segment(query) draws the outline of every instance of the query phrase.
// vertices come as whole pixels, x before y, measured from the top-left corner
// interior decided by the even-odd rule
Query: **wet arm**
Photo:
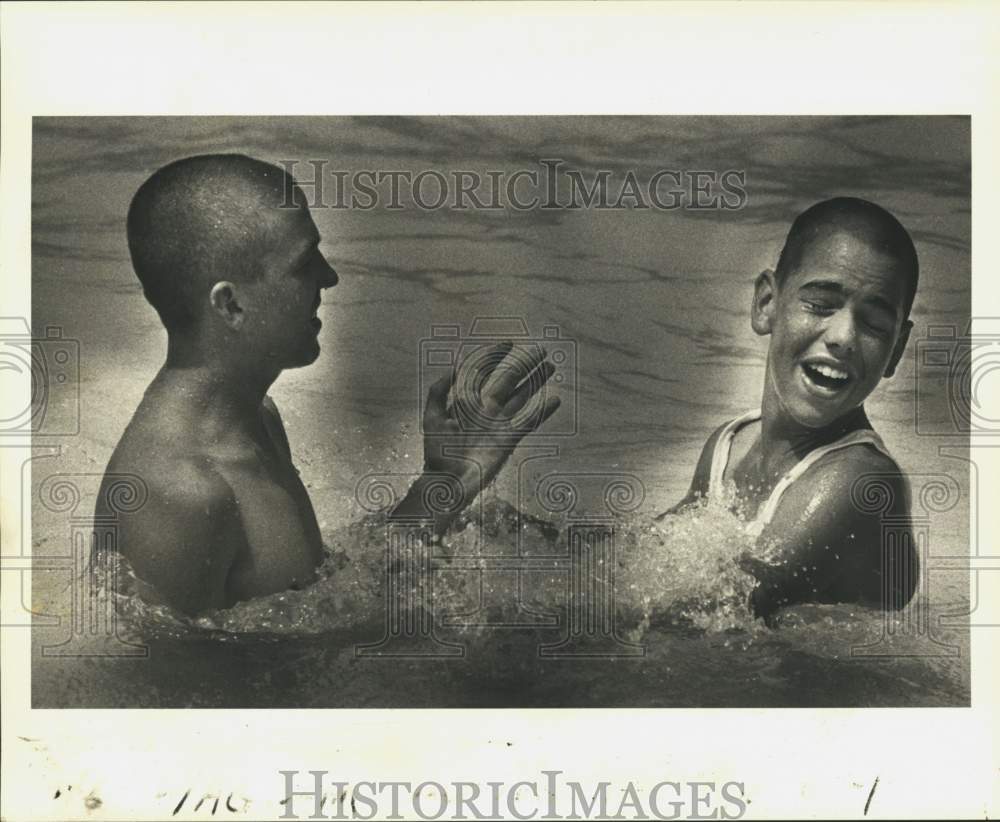
[[[917,559],[911,540],[904,535],[908,502],[906,484],[901,475],[886,480],[894,503],[888,512],[863,511],[852,497],[854,482],[864,474],[853,465],[835,462],[820,469],[812,476],[805,475],[786,493],[772,521],[762,534],[760,548],[768,551],[768,560],[747,559],[746,566],[760,583],[753,596],[754,610],[761,616],[768,616],[782,606],[803,602],[859,602],[894,609],[901,608],[909,601],[916,587]],[[886,514],[895,517],[898,539],[887,540],[882,532]]]
[[[124,550],[149,599],[164,602],[189,616],[209,609],[228,607],[234,603],[227,590],[227,579],[245,538],[235,499],[227,483],[212,471],[198,467],[188,467],[183,472],[184,476],[172,478],[159,489],[151,488],[149,503],[123,523],[122,538]]]

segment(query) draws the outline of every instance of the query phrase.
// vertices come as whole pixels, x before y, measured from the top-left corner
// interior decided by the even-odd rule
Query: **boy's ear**
[[[904,352],[913,324],[911,320],[906,320],[901,329],[888,364],[884,373],[884,377],[888,378],[892,377]]]
[[[226,281],[220,281],[215,284],[210,293],[210,302],[213,309],[223,320],[230,329],[237,330],[242,326],[245,318],[243,310],[236,298],[236,289],[233,283]]]
[[[751,310],[751,326],[755,333],[763,336],[771,333],[777,288],[773,270],[767,268],[756,277],[753,300]]]

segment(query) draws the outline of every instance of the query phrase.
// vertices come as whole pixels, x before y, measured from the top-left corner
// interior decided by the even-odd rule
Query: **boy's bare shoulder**
[[[841,508],[845,507],[860,516],[873,514],[878,515],[903,513],[909,506],[909,486],[904,472],[892,457],[871,445],[861,444],[835,450],[816,462],[792,487],[799,485],[804,489],[819,487],[831,501],[838,500]]]
[[[210,458],[183,442],[178,442],[168,434],[146,438],[133,428],[124,436],[110,462],[105,477],[106,484],[118,473],[137,476],[145,486],[146,500],[139,509],[120,518],[116,549],[128,558],[140,580],[152,587],[147,592],[183,611],[193,613],[208,607],[224,607],[227,603],[225,591],[226,575],[246,541],[240,521],[238,505],[232,488]],[[101,494],[99,506],[105,501],[105,494]]]
[[[783,560],[782,568],[795,570],[791,577],[771,567],[758,574],[763,584],[755,595],[755,607],[764,614],[784,603],[803,601],[863,601],[895,608],[903,607],[913,595],[918,561],[907,539],[885,544],[883,530],[889,516],[894,530],[905,525],[910,506],[907,479],[894,459],[868,445],[856,445],[826,454],[788,487],[762,537]],[[884,573],[887,562],[894,570]]]
[[[128,474],[138,477],[145,486],[147,501],[132,519],[140,521],[151,515],[173,519],[186,518],[189,513],[207,510],[215,512],[235,504],[234,492],[211,456],[197,447],[194,439],[167,429],[145,426],[141,420],[139,425],[131,425],[120,441],[108,465],[106,475]]]
[[[856,581],[878,571],[882,564],[881,549],[886,518],[891,517],[895,528],[904,524],[909,513],[909,491],[906,477],[893,459],[869,445],[855,445],[826,454],[790,485],[782,497],[765,533],[774,544],[782,545],[804,565],[815,566],[827,577],[820,587],[830,586],[833,577],[848,574]],[[865,588],[876,585],[872,576]]]
[[[107,473],[124,473],[136,475],[150,488],[181,498],[215,492],[221,493],[225,484],[210,456],[198,447],[196,438],[176,425],[166,424],[165,420],[137,413],[122,436],[108,464]]]

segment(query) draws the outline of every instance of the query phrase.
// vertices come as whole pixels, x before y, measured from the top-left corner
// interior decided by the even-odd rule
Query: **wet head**
[[[907,231],[891,214],[874,204],[856,198],[839,198],[819,203],[800,215],[791,228],[775,272],[763,272],[757,280],[751,321],[757,334],[770,334],[765,397],[770,393],[780,409],[799,425],[813,429],[828,426],[862,404],[883,377],[891,377],[904,350],[912,324],[908,318],[916,289],[918,266],[916,253]]]
[[[321,324],[316,316],[322,290],[337,283],[337,276],[319,251],[320,237],[301,192],[283,169],[242,155],[202,155],[170,163],[151,176],[137,192],[128,214],[128,239],[133,264],[147,298],[159,314],[175,349],[184,349],[189,359],[222,358],[236,365],[259,366],[273,372],[314,362],[319,352],[317,336]]]

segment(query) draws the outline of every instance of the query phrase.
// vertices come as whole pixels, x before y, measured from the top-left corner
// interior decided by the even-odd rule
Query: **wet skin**
[[[740,513],[752,519],[782,476],[811,451],[856,430],[871,428],[862,404],[883,377],[891,376],[905,348],[910,326],[904,315],[908,284],[898,262],[846,232],[833,232],[815,241],[780,286],[770,270],[758,276],[751,315],[754,332],[770,336],[760,422],[743,427],[734,439],[725,478],[735,483]],[[832,452],[819,460],[786,490],[770,523],[759,538],[772,549],[773,564],[746,559],[746,566],[761,582],[753,598],[757,613],[768,616],[784,605],[799,602],[863,602],[898,609],[911,598],[916,580],[916,554],[909,546],[883,554],[882,515],[906,516],[909,508],[907,484],[896,462],[871,447],[859,445]],[[880,474],[892,498],[890,509],[880,514],[862,512],[852,500],[853,484],[865,474]],[[687,495],[671,512],[707,496],[712,455],[722,427],[707,440]]]
[[[283,369],[310,365],[320,355],[318,310],[322,291],[335,285],[339,278],[319,251],[320,236],[305,206],[297,209],[262,208],[257,228],[267,240],[261,277],[250,283],[219,282],[205,286],[205,313],[196,332],[169,335],[167,361],[150,385],[110,460],[103,485],[107,488],[116,474],[137,474],[148,487],[148,503],[118,520],[117,549],[132,563],[143,599],[165,603],[189,615],[231,606],[240,601],[309,584],[325,554],[313,506],[294,466],[281,416],[266,391]],[[424,419],[425,472],[389,516],[431,518],[440,534],[498,471],[528,429],[513,429],[511,420],[542,388],[555,369],[540,349],[534,359],[508,358],[510,343],[495,346],[482,378],[461,381],[476,386],[473,396],[465,399],[482,405],[496,425],[487,431],[462,431],[448,402],[459,374],[452,373],[430,388]],[[424,510],[425,488],[444,474],[459,487],[458,504],[445,510]],[[557,397],[548,397],[530,425],[538,428],[559,406]],[[446,455],[448,445],[461,445],[464,459]],[[105,493],[101,493],[96,515],[108,514]]]
[[[294,466],[280,413],[265,391],[283,368],[307,365],[318,357],[320,321],[314,317],[323,290],[337,284],[337,276],[318,249],[319,235],[306,210],[269,211],[261,228],[275,237],[263,259],[263,273],[258,282],[232,287],[221,307],[222,320],[238,325],[239,354],[219,349],[200,356],[187,350],[175,355],[173,350],[147,391],[112,456],[106,473],[134,473],[149,487],[149,501],[137,513],[122,518],[118,537],[119,549],[133,564],[146,599],[166,602],[188,613],[229,606],[237,601],[308,584],[324,554],[313,506]]]

